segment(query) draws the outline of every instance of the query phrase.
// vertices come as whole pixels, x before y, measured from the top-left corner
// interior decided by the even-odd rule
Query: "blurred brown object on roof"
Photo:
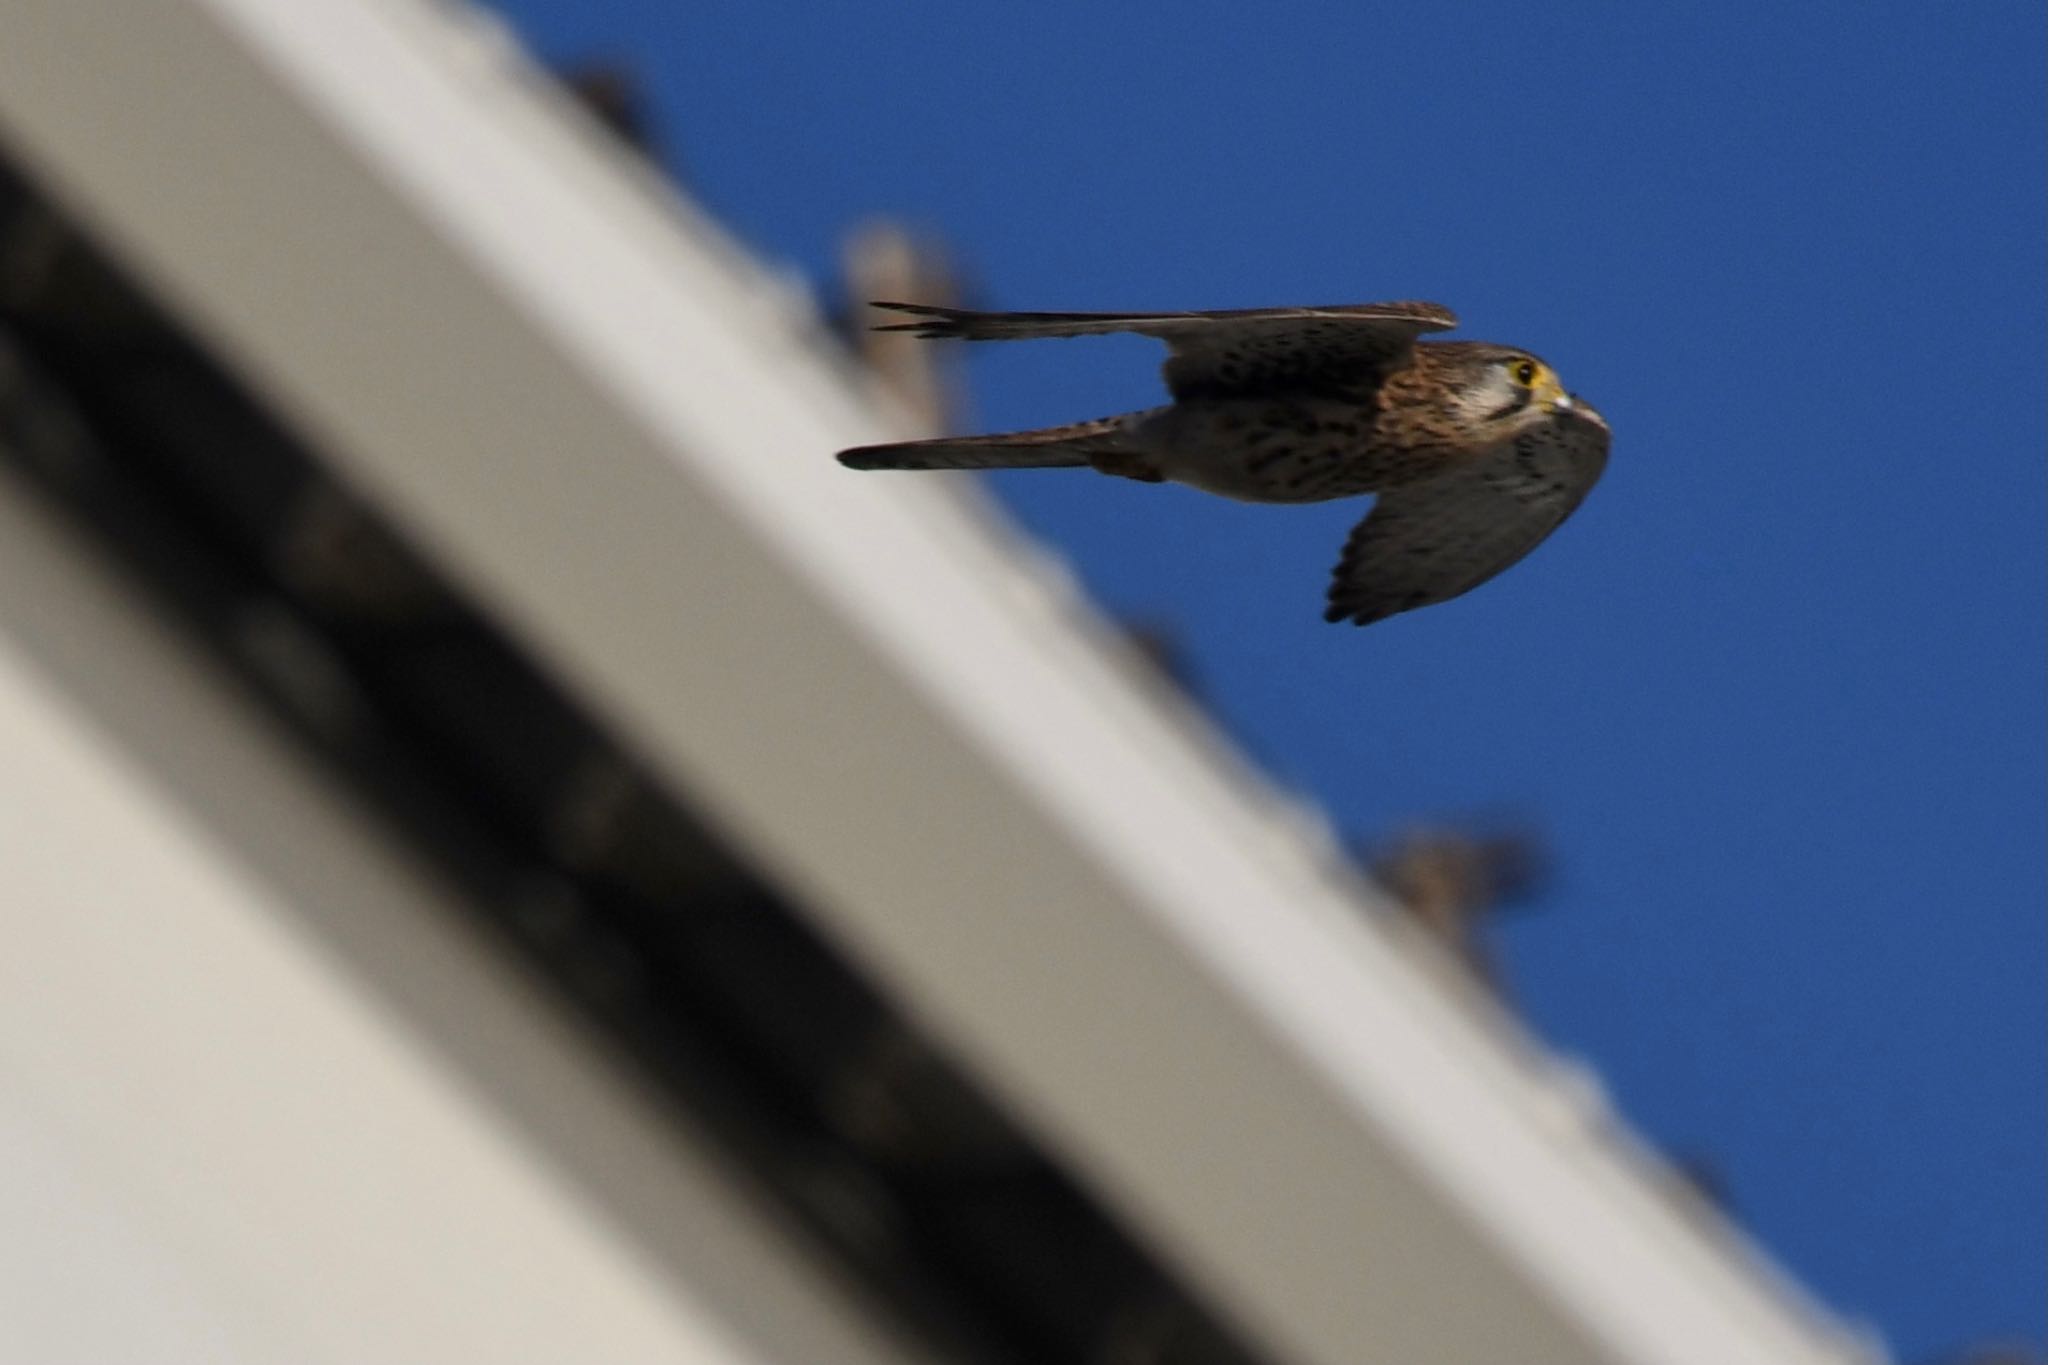
[[[955,307],[963,300],[957,274],[941,249],[893,222],[876,219],[849,232],[841,252],[845,294],[843,315],[847,341],[889,392],[909,411],[919,429],[935,431],[959,425],[965,414],[961,394],[952,374],[952,347],[929,345],[906,333],[874,331],[874,324],[891,316],[870,306],[874,300],[903,301]]]
[[[643,84],[635,70],[623,62],[596,61],[566,67],[559,75],[563,85],[598,122],[628,146],[654,160],[658,151]]]
[[[1666,1150],[1665,1155],[1671,1171],[1682,1189],[1708,1206],[1725,1214],[1733,1214],[1736,1210],[1731,1181],[1726,1169],[1715,1157],[1703,1152],[1692,1150]]]
[[[1501,988],[1500,973],[1482,932],[1483,921],[1493,913],[1533,898],[1548,878],[1548,857],[1536,836],[1520,831],[1485,833],[1442,827],[1419,827],[1366,854],[1366,870],[1406,914],[1439,941],[1480,980],[1498,992]]]
[[[1137,654],[1162,679],[1196,701],[1207,702],[1198,680],[1191,652],[1182,629],[1165,619],[1153,617],[1124,618],[1121,623],[1126,638]]]

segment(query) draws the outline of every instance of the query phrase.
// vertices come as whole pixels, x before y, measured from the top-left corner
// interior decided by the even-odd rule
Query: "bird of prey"
[[[1395,302],[1362,305],[1160,313],[982,312],[905,303],[875,304],[913,318],[883,327],[934,339],[1007,340],[1132,332],[1165,340],[1170,350],[1163,374],[1173,401],[1161,407],[1046,429],[858,447],[837,456],[849,468],[904,470],[1081,467],[1151,483],[1170,480],[1243,501],[1293,504],[1376,493],[1376,504],[1348,538],[1328,591],[1326,620],[1362,625],[1463,594],[1523,558],[1577,507],[1605,467],[1609,426],[1588,403],[1565,390],[1553,368],[1526,350],[1480,342],[1418,340],[1456,325],[1455,314],[1435,303]]]

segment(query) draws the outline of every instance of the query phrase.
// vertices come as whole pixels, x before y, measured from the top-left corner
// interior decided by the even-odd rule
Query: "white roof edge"
[[[1634,1144],[1495,1019],[1364,915],[1357,885],[1118,666],[1083,613],[1012,562],[1010,546],[939,482],[848,477],[829,460],[835,447],[884,437],[870,403],[810,351],[761,271],[564,122],[513,57],[416,0],[70,0],[0,19],[0,130],[377,499],[496,607],[509,625],[796,888],[830,930],[941,1030],[1122,1211],[1282,1360],[1669,1365],[1870,1361],[1872,1347],[1815,1307],[1730,1232],[1677,1211]]]

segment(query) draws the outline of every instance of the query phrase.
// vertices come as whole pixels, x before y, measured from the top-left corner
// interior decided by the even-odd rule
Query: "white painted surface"
[[[907,1362],[757,1208],[688,1130],[671,1126],[529,983],[474,937],[433,883],[391,853],[234,691],[191,658],[33,506],[0,476],[0,868],[0,1318],[0,1360],[28,1362],[635,1362]]]

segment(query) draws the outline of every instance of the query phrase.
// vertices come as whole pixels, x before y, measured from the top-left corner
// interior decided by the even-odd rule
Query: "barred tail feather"
[[[1088,467],[1094,455],[1113,448],[1109,438],[1121,427],[1121,418],[1109,418],[1040,430],[973,437],[951,437],[859,447],[839,452],[838,461],[849,468],[863,470],[911,470]]]

